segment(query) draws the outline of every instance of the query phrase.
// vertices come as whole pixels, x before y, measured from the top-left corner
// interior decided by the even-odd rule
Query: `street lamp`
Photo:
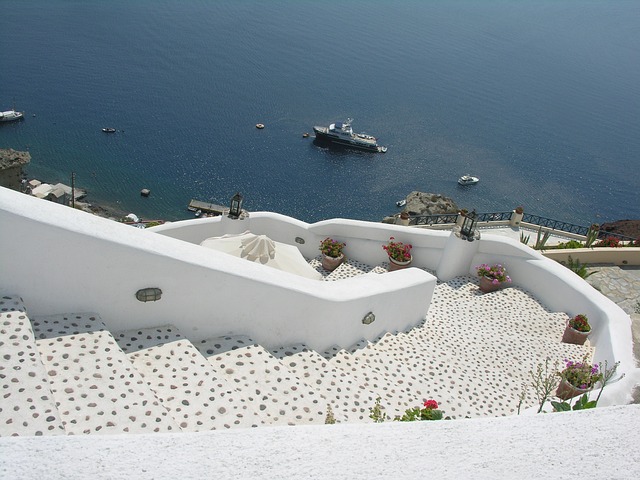
[[[475,227],[477,219],[477,215],[475,209],[471,212],[464,216],[463,222],[460,229],[460,234],[462,239],[465,239],[471,242],[474,240],[475,232]]]
[[[242,211],[243,196],[238,192],[231,198],[231,203],[228,217],[238,219]]]

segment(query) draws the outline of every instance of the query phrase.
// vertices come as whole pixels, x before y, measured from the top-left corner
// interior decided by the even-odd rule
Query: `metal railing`
[[[528,214],[525,213],[521,222],[535,225],[552,230],[560,232],[584,236],[586,237],[589,231],[590,227],[577,225],[536,215]],[[455,224],[459,214],[441,214],[439,215],[410,215],[410,225],[423,226]],[[508,212],[495,212],[481,213],[477,214],[477,223],[489,223],[493,222],[500,223],[509,222],[514,213],[510,211]],[[602,239],[610,237],[616,238],[622,241],[634,241],[635,238],[619,234],[608,232],[601,230],[597,238]]]

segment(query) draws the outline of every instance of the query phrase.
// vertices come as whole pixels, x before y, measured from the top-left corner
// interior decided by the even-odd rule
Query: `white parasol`
[[[307,263],[297,247],[274,241],[265,235],[257,235],[247,231],[236,235],[229,234],[219,237],[212,237],[201,242],[201,246],[209,248],[251,261],[309,278],[316,279],[321,279],[322,275]]]

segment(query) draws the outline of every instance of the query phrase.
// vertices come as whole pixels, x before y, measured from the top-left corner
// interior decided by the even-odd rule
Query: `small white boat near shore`
[[[23,112],[19,112],[14,110],[10,110],[6,111],[0,112],[0,122],[7,122],[19,120],[23,118],[24,116]]]
[[[471,185],[475,184],[479,182],[479,178],[474,176],[472,176],[467,174],[462,176],[458,179],[458,183],[461,185]]]

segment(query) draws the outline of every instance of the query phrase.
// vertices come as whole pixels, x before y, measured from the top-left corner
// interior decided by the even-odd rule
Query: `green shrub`
[[[582,278],[585,279],[594,274],[599,272],[595,270],[590,272],[588,270],[588,264],[581,264],[579,259],[573,260],[571,256],[569,256],[566,266],[568,268]]]
[[[570,241],[559,243],[556,247],[556,248],[561,249],[570,249],[583,248],[584,246],[582,243],[576,240],[570,240]]]

